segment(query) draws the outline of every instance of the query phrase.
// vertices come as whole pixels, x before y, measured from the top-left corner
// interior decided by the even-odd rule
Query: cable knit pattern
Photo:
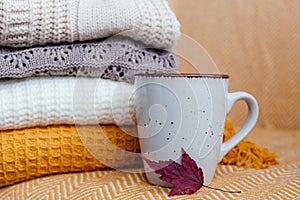
[[[71,18],[71,0],[20,0],[1,0],[2,6],[0,9],[3,16],[0,22],[1,30],[1,45],[6,46],[11,46],[15,47],[22,46],[30,46],[38,44],[54,43],[58,43],[62,41],[74,41],[74,36],[72,35]]]
[[[134,29],[138,35],[138,39],[142,41],[150,41],[147,43],[151,44],[152,42],[163,48],[164,47],[172,46],[175,43],[173,42],[178,40],[180,36],[180,25],[178,21],[176,21],[176,17],[168,5],[167,1],[156,0],[152,1],[147,0],[142,0],[144,2],[136,4],[138,8],[140,18],[138,23],[136,23]],[[136,37],[133,33],[132,37]]]
[[[166,51],[148,48],[144,45],[128,38],[120,37],[113,37],[108,39],[85,43],[81,43],[65,45],[40,47],[24,49],[0,48],[0,78],[22,78],[32,76],[58,75],[79,76],[95,77],[108,78],[114,80],[120,80],[129,82],[133,82],[133,75],[137,73],[172,73],[176,72],[178,64],[178,60],[175,54]]]
[[[50,43],[54,43],[82,41],[102,38],[121,33],[128,36],[159,48],[170,49],[180,37],[180,25],[175,15],[171,10],[166,0],[64,0],[0,0],[0,37],[2,46],[21,47],[27,47],[35,45],[42,45]]]
[[[134,85],[123,82],[118,82],[105,79],[89,78],[59,77],[36,77],[36,78],[5,80],[0,81],[0,130],[48,125],[63,124],[106,124],[129,125],[135,124],[134,111],[134,103],[132,97],[134,89]]]

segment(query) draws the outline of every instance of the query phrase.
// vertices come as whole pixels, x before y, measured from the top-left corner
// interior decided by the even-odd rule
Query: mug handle
[[[246,102],[248,109],[248,116],[246,121],[240,130],[232,137],[227,141],[221,145],[221,149],[219,157],[219,163],[227,153],[245,138],[251,131],[254,127],[257,121],[258,117],[259,109],[258,104],[255,98],[251,95],[245,92],[236,92],[234,93],[228,93],[228,95],[227,114],[230,112],[233,106],[236,102],[240,100],[244,100]]]

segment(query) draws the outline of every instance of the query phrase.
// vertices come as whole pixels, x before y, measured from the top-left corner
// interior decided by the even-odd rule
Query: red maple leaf
[[[172,160],[166,161],[157,161],[159,162],[152,161],[145,157],[146,156],[141,155],[142,159],[146,161],[150,168],[152,168],[156,173],[161,175],[160,179],[173,185],[172,189],[168,196],[183,195],[188,194],[192,194],[198,191],[202,187],[206,187],[211,189],[218,190],[224,192],[235,193],[239,193],[242,191],[228,191],[204,185],[204,178],[202,169],[198,167],[195,161],[182,149],[182,164],[179,164]]]
[[[171,160],[167,161],[161,161],[157,162],[149,160],[144,156],[141,157],[148,163],[149,167],[153,169],[156,173],[161,175],[160,179],[173,185],[173,187],[169,195],[169,196],[189,194],[192,194],[199,190],[203,185],[203,181],[204,179],[202,169],[197,167],[197,165],[195,161],[182,149],[182,163],[181,165]]]

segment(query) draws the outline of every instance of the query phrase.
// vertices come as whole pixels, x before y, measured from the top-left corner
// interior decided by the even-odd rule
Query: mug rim
[[[133,76],[144,77],[158,77],[156,78],[163,77],[171,77],[178,78],[182,77],[187,78],[221,78],[228,79],[229,77],[229,75],[227,74],[214,74],[190,73],[156,73],[146,74],[148,73],[144,74],[136,74]]]

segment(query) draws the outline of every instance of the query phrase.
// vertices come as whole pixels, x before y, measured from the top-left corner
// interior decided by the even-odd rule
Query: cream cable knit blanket
[[[60,75],[108,78],[112,80],[124,81],[129,82],[133,82],[133,75],[137,73],[175,73],[177,69],[178,63],[177,57],[174,53],[157,49],[152,49],[127,37],[112,37],[100,40],[63,45],[27,48],[26,49],[4,48],[0,48],[0,78],[21,78],[33,76],[47,76],[51,75],[56,76]]]
[[[135,125],[133,100],[132,97],[134,89],[132,84],[97,78],[52,77],[36,77],[36,78],[5,80],[0,81],[0,130],[22,128],[43,125],[68,124],[95,124],[99,123],[106,124],[129,125]]]
[[[19,47],[28,47],[34,45],[42,45],[50,43],[54,43],[82,41],[101,38],[117,34],[122,33],[135,39],[159,48],[171,48],[180,37],[180,25],[175,15],[171,10],[166,0],[0,0],[0,45],[4,46]]]

